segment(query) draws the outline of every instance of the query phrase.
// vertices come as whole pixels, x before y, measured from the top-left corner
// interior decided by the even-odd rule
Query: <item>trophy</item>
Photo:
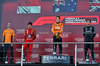
[[[61,36],[57,35],[56,38],[57,39]]]
[[[56,35],[56,39],[59,39],[61,37],[58,35]]]

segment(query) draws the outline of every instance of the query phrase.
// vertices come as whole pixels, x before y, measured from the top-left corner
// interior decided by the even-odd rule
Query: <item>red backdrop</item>
[[[16,36],[15,37],[15,42],[24,42],[24,30],[27,29],[27,24],[29,21],[33,22],[33,27],[36,31],[37,33],[37,37],[35,41],[33,42],[52,42],[53,40],[53,35],[51,31],[52,23],[56,22],[55,21],[55,16],[61,16],[61,21],[64,25],[63,39],[63,42],[82,42],[84,41],[83,32],[83,26],[84,28],[86,24],[81,24],[83,23],[77,24],[72,24],[74,23],[68,24],[66,23],[65,18],[74,16],[73,19],[76,16],[83,16],[83,18],[91,18],[93,17],[93,20],[97,20],[97,23],[95,23],[92,25],[96,28],[96,32],[97,34],[94,40],[96,42],[100,42],[99,37],[100,39],[99,33],[100,35],[100,29],[99,31],[100,26],[99,22],[100,12],[89,12],[89,0],[77,0],[77,12],[73,12],[59,13],[54,13],[52,12],[53,6],[53,1],[46,1],[41,2],[40,0],[37,0],[37,2],[33,1],[30,2],[34,5],[28,5],[31,6],[41,6],[41,13],[25,14],[17,14],[17,12],[18,2],[22,3],[21,5],[24,6],[28,6],[24,4],[25,3],[24,0],[19,0],[16,2],[11,2],[13,1],[7,2],[7,1],[3,3],[2,10],[2,16],[1,33],[2,33],[5,28],[6,30],[6,26],[8,22],[10,22],[12,26],[12,28],[15,32]],[[53,45],[45,44],[47,45],[41,44],[43,45],[35,44],[34,43],[31,57],[31,61],[34,62],[39,62],[39,57],[42,55],[52,55],[53,49]],[[75,45],[63,44],[63,55],[75,56],[74,51],[74,49]],[[14,50],[14,62],[16,62],[20,61],[21,51],[21,45],[17,44],[13,46]],[[83,62],[84,60],[84,46],[83,44],[79,44],[78,47],[78,62]],[[100,62],[100,54],[99,49],[100,51],[100,46],[99,44],[95,44],[95,60],[96,62]],[[94,18],[93,16],[94,16],[98,16]],[[57,51],[58,53],[58,49],[57,47]],[[91,17],[86,17],[89,16]],[[89,52],[91,55],[90,51]],[[90,58],[91,60],[91,57]]]

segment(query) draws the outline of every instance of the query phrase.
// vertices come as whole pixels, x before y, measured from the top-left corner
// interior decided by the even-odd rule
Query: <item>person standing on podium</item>
[[[52,28],[53,38],[53,42],[62,42],[62,37],[63,27],[63,23],[60,22],[60,16],[57,16],[56,19],[56,23],[52,24]],[[53,54],[56,55],[56,52],[57,44],[53,44]],[[62,44],[59,44],[59,54],[62,55]]]
[[[14,30],[11,29],[11,23],[8,23],[7,25],[7,29],[3,31],[2,43],[3,42],[6,44],[2,44],[3,48],[3,61],[4,65],[6,60],[7,61],[6,57],[7,53],[7,49],[9,49],[10,55],[10,64],[13,64],[13,44],[10,43],[13,42],[14,42],[15,33]]]
[[[95,36],[96,35],[95,28],[93,26],[91,26],[91,20],[89,19],[86,20],[87,23],[87,26],[83,28],[83,35],[85,39],[85,42],[94,42],[93,38],[94,39]],[[95,53],[94,53],[94,44],[84,44],[85,60],[84,62],[87,62],[86,58],[87,59],[87,55],[90,56],[88,55],[88,48],[91,50],[91,56],[92,56],[92,63],[95,63],[95,60],[94,59],[95,59]],[[88,58],[89,59],[89,57]],[[89,61],[89,60],[88,61]]]
[[[28,28],[25,30],[24,37],[26,43],[29,42],[27,43],[31,42],[32,43],[36,38],[36,30],[32,28],[32,22],[29,22],[27,26]],[[30,62],[31,56],[33,45],[34,44],[24,44],[23,47],[25,56],[24,54],[25,60],[26,62],[27,60],[26,61],[27,58],[27,54],[26,49],[28,46],[28,52],[29,50],[28,55],[28,62]]]

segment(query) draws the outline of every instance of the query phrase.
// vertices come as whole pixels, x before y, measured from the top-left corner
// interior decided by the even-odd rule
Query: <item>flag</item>
[[[100,12],[100,0],[90,0],[90,7],[89,12]]]
[[[53,12],[55,13],[59,12],[57,13],[62,12],[77,12],[77,0],[53,0]]]
[[[18,0],[17,15],[18,14],[31,13],[41,13],[41,8],[40,4],[38,0]]]

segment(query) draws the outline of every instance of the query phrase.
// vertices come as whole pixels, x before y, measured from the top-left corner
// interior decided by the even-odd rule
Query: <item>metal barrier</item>
[[[22,48],[21,57],[21,66],[23,66],[23,44],[75,44],[75,66],[77,66],[77,45],[80,44],[100,44],[100,42],[28,42],[20,43],[16,42],[8,43],[4,43],[0,42],[0,44],[22,44]]]

